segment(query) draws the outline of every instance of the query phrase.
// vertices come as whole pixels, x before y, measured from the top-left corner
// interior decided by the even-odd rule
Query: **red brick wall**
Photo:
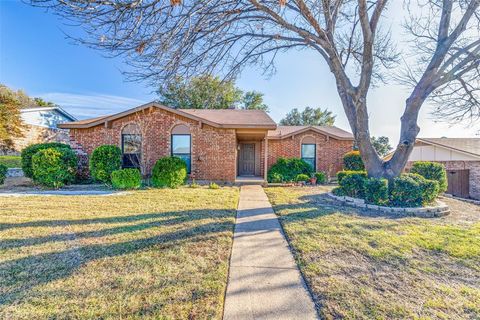
[[[301,148],[302,140],[306,137],[314,137],[316,144],[316,171],[325,171],[330,176],[334,176],[338,171],[342,170],[343,160],[343,155],[352,150],[353,141],[337,140],[313,131],[309,131],[288,138],[277,140],[268,140],[268,169],[281,157],[288,158],[301,158]]]
[[[469,170],[469,190],[471,198],[480,200],[480,161],[435,161],[441,163],[445,166],[446,170]],[[407,169],[411,168],[413,162],[408,162],[406,168]]]
[[[234,129],[219,129],[204,125],[200,128],[199,123],[190,119],[182,117],[160,109],[152,109],[129,115],[123,118],[113,121],[109,127],[102,125],[86,129],[70,129],[71,144],[75,148],[80,149],[89,154],[97,147],[104,144],[113,144],[121,147],[121,133],[124,126],[130,123],[136,123],[142,131],[142,170],[143,175],[149,175],[156,161],[160,158],[171,154],[171,131],[175,125],[182,124],[188,126],[190,130],[192,142],[192,178],[203,180],[220,180],[231,181],[235,180],[236,158],[236,135]]]

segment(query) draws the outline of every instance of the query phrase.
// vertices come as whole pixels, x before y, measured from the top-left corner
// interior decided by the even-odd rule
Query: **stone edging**
[[[7,170],[6,177],[23,177],[24,175],[23,170],[20,168],[8,168]]]
[[[436,206],[422,207],[413,208],[409,207],[389,207],[370,204],[366,204],[363,199],[354,198],[346,196],[336,196],[331,193],[327,195],[345,204],[353,207],[370,209],[390,213],[426,218],[441,217],[450,214],[450,209],[445,203],[438,201]]]

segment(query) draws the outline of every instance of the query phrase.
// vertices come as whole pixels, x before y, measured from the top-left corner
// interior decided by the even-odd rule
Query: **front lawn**
[[[21,168],[21,157],[19,156],[0,156],[0,163],[8,167],[6,168]]]
[[[300,267],[312,291],[319,311],[327,319],[341,318],[358,319],[480,319],[480,207],[456,200],[444,199],[452,210],[451,214],[443,218],[428,219],[404,217],[399,218],[376,212],[343,207],[323,194],[329,189],[325,187],[265,188],[275,211],[279,216]]]
[[[50,318],[127,319],[140,318],[163,319],[218,319],[222,317],[223,299],[227,281],[228,263],[231,248],[235,213],[238,197],[238,188],[223,188],[216,190],[183,187],[175,190],[164,189],[137,191],[124,195],[100,196],[58,196],[0,197],[0,319],[45,319]]]

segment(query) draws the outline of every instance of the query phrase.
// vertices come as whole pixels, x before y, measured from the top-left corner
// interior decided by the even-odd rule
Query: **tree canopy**
[[[331,126],[334,124],[336,116],[332,114],[332,112],[326,109],[306,107],[301,113],[297,108],[292,109],[280,122],[281,125],[306,125],[327,126]]]
[[[22,92],[15,92],[4,85],[0,83],[0,151],[7,151],[13,148],[15,138],[23,137],[22,129],[23,127],[20,111],[22,104],[22,99],[27,96]]]
[[[229,108],[250,109],[256,109],[268,111],[268,107],[263,101],[263,94],[256,91],[252,91],[244,92],[236,86],[233,80],[222,81],[219,77],[204,75],[198,77],[194,77],[189,80],[185,80],[181,77],[177,77],[167,85],[159,88],[158,93],[162,104],[175,108],[186,109],[225,109]]]
[[[126,76],[155,85],[169,82],[177,75],[187,79],[204,74],[221,74],[226,78],[232,78],[246,66],[254,65],[266,72],[274,71],[276,58],[281,53],[293,50],[312,50],[327,64],[335,81],[337,91],[369,175],[391,179],[401,173],[406,164],[420,129],[417,123],[419,112],[427,99],[438,102],[446,115],[458,119],[480,114],[480,23],[479,0],[419,0],[405,1],[405,26],[408,39],[401,54],[390,36],[386,13],[390,0],[264,0],[214,0],[210,1],[176,0],[126,0],[122,1],[100,0],[30,0],[33,4],[50,8],[67,19],[83,27],[85,36],[79,42],[115,56],[123,56],[132,69]],[[404,74],[398,76],[410,89],[400,121],[400,138],[393,156],[386,161],[379,157],[370,140],[369,115],[367,104],[367,95],[375,81],[383,81],[393,73],[401,60],[405,66]]]
[[[385,136],[382,136],[378,137],[372,136],[371,138],[372,144],[378,155],[382,156],[382,157],[386,155],[393,149],[389,142],[389,138]]]

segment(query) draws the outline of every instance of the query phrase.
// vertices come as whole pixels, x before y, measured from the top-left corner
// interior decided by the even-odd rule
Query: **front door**
[[[238,174],[241,176],[254,176],[255,172],[255,144],[251,143],[243,143],[239,145],[240,147],[238,158],[239,160],[238,169]]]

